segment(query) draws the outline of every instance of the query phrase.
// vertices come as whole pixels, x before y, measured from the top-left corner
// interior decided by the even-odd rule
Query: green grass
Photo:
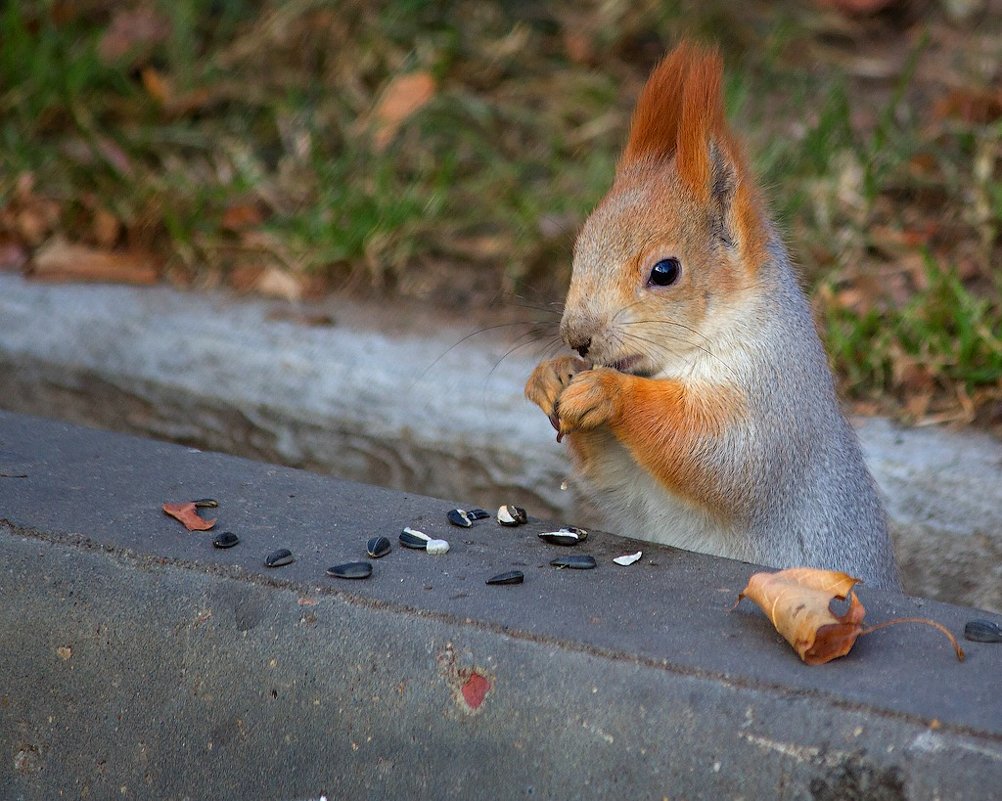
[[[111,212],[123,227],[118,246],[144,247],[163,259],[165,277],[182,285],[218,283],[245,266],[272,266],[337,287],[350,283],[439,301],[526,297],[539,305],[560,297],[566,285],[574,233],[610,183],[634,99],[653,61],[682,34],[720,41],[728,64],[726,98],[807,284],[815,291],[834,360],[849,396],[899,402],[913,391],[916,361],[944,405],[962,388],[983,409],[1002,398],[999,350],[1002,193],[1002,123],[935,114],[935,101],[951,91],[989,89],[1000,68],[998,19],[969,19],[965,52],[949,49],[958,22],[945,23],[929,8],[920,19],[839,20],[801,2],[584,2],[566,12],[556,5],[454,0],[441,5],[405,0],[347,3],[264,0],[149,0],[139,5],[160,19],[167,34],[115,60],[103,60],[100,48],[121,4],[99,1],[86,4],[3,4],[0,18],[0,241],[22,242],[29,251],[57,234],[88,242],[97,210]],[[437,83],[434,99],[405,121],[384,149],[373,146],[371,112],[395,75],[426,71]],[[18,221],[39,199],[57,204],[59,218],[31,242]],[[226,211],[242,204],[260,209],[261,221],[242,231],[226,227]],[[150,92],[143,73],[170,84],[166,106]],[[871,62],[891,64],[873,78]],[[34,179],[26,198],[22,175]]]

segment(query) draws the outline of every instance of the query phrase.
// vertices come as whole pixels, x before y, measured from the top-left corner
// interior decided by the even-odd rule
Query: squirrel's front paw
[[[578,374],[559,396],[555,411],[559,421],[559,432],[560,436],[579,430],[592,429],[612,421],[619,413],[622,390],[621,382],[625,379],[623,374],[609,368],[598,368]]]
[[[558,397],[571,382],[575,375],[590,369],[590,364],[576,357],[564,356],[541,362],[532,373],[525,386],[525,396],[531,401],[536,404],[549,416],[555,427],[555,408]]]

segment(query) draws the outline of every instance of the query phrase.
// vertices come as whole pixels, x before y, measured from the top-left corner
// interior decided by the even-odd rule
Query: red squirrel
[[[655,68],[640,95],[611,189],[585,222],[575,245],[571,281],[561,322],[561,337],[576,354],[543,361],[528,378],[525,395],[542,408],[565,439],[588,494],[621,534],[774,567],[808,566],[845,571],[873,586],[893,588],[899,584],[883,508],[853,431],[840,410],[828,362],[790,258],[770,220],[740,146],[726,124],[721,93],[722,61],[717,51],[682,43]]]

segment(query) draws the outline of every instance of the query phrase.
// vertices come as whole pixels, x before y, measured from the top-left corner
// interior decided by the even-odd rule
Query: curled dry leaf
[[[772,573],[757,573],[750,577],[747,587],[739,594],[739,601],[747,596],[764,611],[777,630],[790,644],[804,662],[811,665],[822,664],[847,654],[862,631],[862,622],[866,611],[851,589],[859,580],[844,573],[806,568],[795,568]],[[833,613],[830,606],[834,599],[845,599],[848,595],[849,607],[841,616]]]
[[[96,249],[85,245],[68,242],[58,237],[54,237],[34,254],[30,275],[37,280],[57,281],[117,282],[135,284],[152,284],[157,282],[158,276],[153,255],[140,251],[124,252]]]
[[[197,513],[197,508],[194,502],[188,502],[186,503],[163,503],[162,510],[167,514],[180,521],[189,531],[200,530],[209,530],[216,524],[216,518],[206,520],[200,517]]]
[[[920,623],[937,629],[949,639],[959,661],[964,661],[965,655],[953,634],[940,623],[926,618],[896,618],[868,627],[862,627],[865,610],[852,589],[859,580],[844,573],[810,568],[792,568],[773,573],[757,573],[751,576],[747,586],[739,595],[738,602],[745,597],[750,598],[765,612],[776,629],[791,645],[803,661],[810,665],[822,664],[849,653],[857,637],[893,625],[908,623]],[[848,596],[849,608],[840,616],[831,610],[831,603],[836,599],[845,600]]]
[[[431,100],[436,90],[435,80],[429,73],[420,71],[396,76],[385,89],[373,112],[376,129],[374,139],[377,152],[386,148],[403,122]]]

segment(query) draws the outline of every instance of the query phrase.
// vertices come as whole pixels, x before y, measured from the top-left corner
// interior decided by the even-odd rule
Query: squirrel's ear
[[[618,166],[620,171],[641,159],[669,158],[676,150],[679,129],[683,87],[692,59],[693,48],[686,42],[682,42],[658,64],[652,72],[639,97],[632,117],[630,134]]]
[[[767,239],[756,191],[747,170],[740,145],[727,129],[722,96],[723,62],[717,50],[704,48],[683,41],[655,68],[641,93],[632,119],[630,135],[617,169],[620,173],[637,162],[674,159],[675,172],[694,196],[718,212],[719,234],[727,241],[735,239],[751,263],[760,263]]]
[[[709,200],[716,194],[719,181],[723,180],[728,170],[733,174],[734,168],[728,157],[721,88],[723,67],[721,58],[717,50],[697,52],[692,56],[687,78],[682,90],[676,152],[676,170],[681,179],[700,197]]]
[[[632,119],[629,138],[619,163],[619,171],[640,160],[668,159],[676,155],[679,172],[687,182],[707,188],[710,178],[709,143],[712,137],[723,131],[723,110],[720,90],[723,62],[715,49],[704,49],[683,40],[653,70],[639,97]]]

